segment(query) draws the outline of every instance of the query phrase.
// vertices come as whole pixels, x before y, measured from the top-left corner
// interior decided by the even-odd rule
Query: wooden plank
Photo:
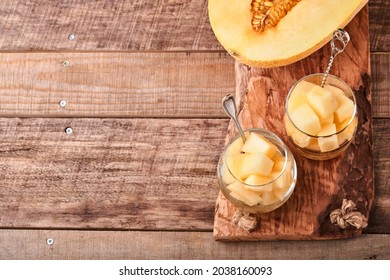
[[[225,53],[0,53],[0,116],[57,117],[87,117],[130,116],[151,117],[155,116],[174,117],[226,117],[221,108],[221,99],[225,94],[234,92],[234,59]],[[373,102],[373,116],[390,117],[389,83],[390,53],[371,54]],[[65,100],[69,103],[64,109],[58,105],[61,100]],[[62,61],[69,61],[69,67],[62,66]]]
[[[43,0],[32,1],[14,0],[3,0],[0,5],[0,15],[2,19],[0,26],[2,33],[0,44],[0,50],[86,50],[105,51],[130,50],[134,51],[145,50],[211,50],[222,49],[211,30],[207,14],[207,1],[176,0],[164,1],[146,1],[78,0],[60,2]],[[76,39],[72,41],[67,39],[69,34],[75,34]]]
[[[390,235],[381,234],[373,235],[364,235],[357,238],[345,240],[321,241],[314,242],[308,241],[299,241],[220,243],[213,240],[211,232],[155,232],[133,231],[73,231],[51,230],[4,230],[0,231],[0,259],[132,259],[152,260],[165,259],[175,259],[179,260],[186,259],[198,260],[217,259],[239,260],[246,259],[254,260],[281,259],[349,259],[353,260],[364,259],[390,259]],[[51,237],[54,241],[52,246],[47,245],[46,240]]]
[[[37,0],[33,1],[13,0],[3,0],[0,4],[0,15],[2,19],[0,26],[2,33],[0,40],[0,51],[60,50],[69,50],[108,51],[129,50],[133,51],[146,50],[222,50],[211,29],[207,14],[207,1],[174,0],[166,1],[137,1],[87,0],[59,1]],[[390,4],[385,0],[371,0],[369,3],[370,15],[372,51],[389,51],[389,38],[390,30],[389,18]],[[72,41],[68,39],[69,34],[76,34],[76,39]]]
[[[370,45],[371,51],[378,51],[376,52],[382,51],[386,52],[390,51],[390,2],[387,0],[376,0],[374,1],[370,0],[369,2],[370,36]]]
[[[371,210],[369,222],[369,226],[364,232],[370,233],[387,232],[390,227],[390,177],[389,173],[390,167],[390,148],[389,144],[390,134],[390,119],[374,119],[374,124],[373,128],[374,132],[374,173],[375,185],[375,199]]]
[[[372,83],[371,84],[373,96],[372,103],[373,101],[373,116],[378,117],[390,117],[390,99],[389,95],[390,89],[390,53],[379,53],[371,56]]]
[[[228,121],[224,119],[207,120],[191,119],[184,120],[162,119],[33,119],[2,118],[0,122],[0,134],[2,138],[0,147],[0,227],[7,228],[23,227],[34,228],[70,228],[166,230],[212,230],[215,202],[218,192],[216,173],[216,165],[224,144]],[[388,119],[374,119],[374,131],[382,131],[375,134],[376,198],[369,223],[369,232],[390,233],[390,179],[388,172],[390,165],[390,148],[387,144],[390,134]],[[65,127],[73,127],[73,134],[68,135],[64,133]]]
[[[176,117],[219,117],[223,115],[220,103],[223,96],[234,91],[234,84],[233,59],[225,53],[0,53],[0,116],[34,116],[55,117],[96,116],[105,117],[109,116]],[[63,109],[59,104],[61,100],[65,100],[68,104]],[[64,60],[68,62],[68,66],[63,65]]]
[[[214,203],[217,194],[216,175],[216,162],[223,146],[223,137],[227,124],[226,120],[203,120],[141,119],[0,119],[0,131],[2,138],[0,145],[0,227],[99,228],[142,229],[182,229],[189,230],[210,229],[213,217]],[[66,134],[63,130],[67,127],[73,128],[73,134]]]
[[[239,114],[243,128],[258,127],[272,130],[287,144],[294,154],[298,170],[297,186],[291,198],[281,207],[274,211],[257,216],[259,227],[249,233],[234,225],[231,221],[237,208],[220,194],[217,201],[214,229],[215,239],[222,240],[328,239],[344,238],[361,234],[362,230],[351,226],[344,229],[331,223],[329,216],[333,210],[341,208],[343,199],[349,199],[356,203],[358,211],[367,218],[374,198],[372,136],[371,97],[369,79],[370,74],[369,55],[368,18],[367,9],[363,8],[346,28],[351,37],[351,44],[347,46],[343,54],[337,57],[332,68],[332,73],[345,81],[355,93],[358,110],[359,123],[355,139],[343,155],[327,161],[317,161],[309,160],[300,154],[298,150],[287,137],[283,121],[285,113],[285,100],[289,90],[297,80],[311,73],[322,73],[327,66],[330,55],[330,45],[323,48],[307,58],[289,66],[269,69],[254,69],[236,62],[236,74],[237,84],[236,97],[239,104]],[[229,136],[236,133],[236,129],[232,125],[229,130]]]

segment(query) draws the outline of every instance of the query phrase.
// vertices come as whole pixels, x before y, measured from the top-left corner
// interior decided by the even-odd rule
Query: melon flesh
[[[251,66],[264,67],[273,67],[287,65],[306,57],[326,44],[331,38],[334,31],[345,26],[360,10],[369,0],[301,0],[278,22],[277,26],[261,32],[254,31],[251,22],[252,18],[251,7],[252,0],[209,0],[208,9],[211,26],[217,38],[224,48],[238,60]]]
[[[241,151],[245,153],[258,153],[260,152],[265,154],[269,157],[272,158],[278,151],[276,146],[272,143],[263,137],[253,132],[251,132],[244,145],[242,146]]]
[[[309,134],[314,135],[316,135],[321,129],[320,119],[318,117],[312,108],[307,104],[303,104],[296,109],[292,112],[290,114],[291,119],[296,126],[302,131]]]
[[[334,112],[335,112],[339,105],[337,98],[329,91],[317,85],[308,93],[307,97],[308,101],[308,102],[311,107],[321,119],[326,119],[331,118]]]
[[[258,204],[262,202],[262,198],[257,193],[253,192],[250,190],[245,189],[242,184],[238,182],[235,182],[226,187],[231,193],[229,194],[238,200],[239,200],[250,206],[252,206]]]

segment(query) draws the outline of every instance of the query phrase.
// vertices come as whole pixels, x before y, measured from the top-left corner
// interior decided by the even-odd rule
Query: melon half
[[[276,5],[291,2],[295,5],[282,17],[277,20],[276,26],[270,27],[260,31],[256,31],[253,25],[253,17],[252,2],[265,2],[260,0],[209,0],[208,9],[211,26],[218,40],[227,51],[240,62],[257,67],[274,67],[288,65],[308,56],[329,42],[334,31],[347,25],[351,20],[366,4],[368,0],[303,0],[299,1],[289,0],[275,0],[266,2]]]

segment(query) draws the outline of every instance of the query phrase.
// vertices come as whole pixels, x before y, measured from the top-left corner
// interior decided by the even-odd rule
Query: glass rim
[[[336,76],[329,74],[327,79],[332,78],[337,80],[346,86],[349,90],[350,91],[354,107],[353,113],[346,126],[344,127],[340,130],[335,133],[327,135],[320,136],[316,135],[313,135],[301,130],[302,129],[298,128],[291,118],[288,109],[288,105],[291,94],[297,85],[302,81],[308,78],[318,76],[322,76],[326,74],[324,73],[313,73],[315,74],[310,74],[303,77],[294,83],[294,84],[290,89],[286,98],[285,108],[286,114],[290,122],[294,127],[296,129],[300,132],[307,136],[317,139],[320,138],[329,138],[336,135],[336,136],[340,134],[344,131],[351,125],[355,118],[357,113],[357,107],[356,98],[354,92],[348,84],[340,78]]]
[[[248,184],[243,181],[239,178],[236,177],[229,167],[228,163],[226,159],[227,155],[226,152],[230,145],[239,138],[241,137],[240,133],[237,133],[229,142],[224,151],[223,155],[224,163],[225,163],[229,173],[232,175],[235,180],[244,185],[251,187],[257,187],[260,189],[271,184],[280,178],[281,176],[285,171],[287,166],[288,156],[288,149],[283,140],[278,136],[274,133],[268,130],[261,128],[248,128],[250,129],[246,129],[242,132],[248,132],[255,131],[268,133],[274,137],[275,137],[277,141],[282,145],[283,151],[285,155],[284,160],[284,164],[282,169],[277,176],[270,181],[266,183],[257,185]],[[264,136],[268,141],[269,139],[263,135],[261,132],[261,136]]]

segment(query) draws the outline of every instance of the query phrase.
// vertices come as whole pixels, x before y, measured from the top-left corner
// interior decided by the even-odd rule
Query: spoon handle
[[[324,87],[326,81],[333,63],[334,59],[338,54],[342,53],[345,49],[350,40],[350,36],[349,36],[348,32],[342,29],[337,29],[333,34],[331,42],[331,53],[330,60],[327,67],[321,83],[321,87]]]
[[[222,100],[222,106],[225,112],[234,122],[239,132],[244,143],[246,142],[246,138],[241,126],[238,120],[237,115],[237,109],[234,97],[232,95],[228,94]]]

